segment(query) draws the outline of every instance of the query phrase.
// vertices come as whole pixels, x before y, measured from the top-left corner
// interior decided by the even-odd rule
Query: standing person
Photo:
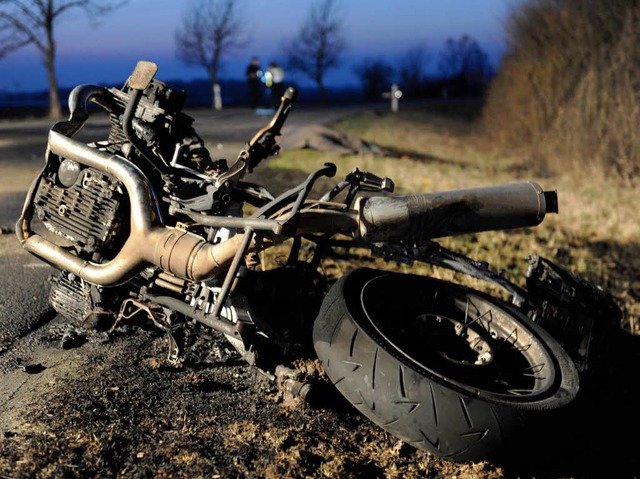
[[[260,66],[259,57],[254,56],[247,67],[245,75],[246,75],[249,93],[250,104],[252,109],[256,109],[259,107],[261,100],[261,83],[262,71]]]
[[[271,62],[267,74],[267,84],[270,88],[270,94],[273,107],[276,108],[280,105],[281,98],[284,93],[284,70],[275,62]]]

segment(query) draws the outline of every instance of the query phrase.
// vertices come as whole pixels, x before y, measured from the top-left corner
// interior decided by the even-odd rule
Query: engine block
[[[73,182],[66,181],[69,186],[64,185],[64,176],[52,174],[43,176],[34,199],[36,217],[40,220],[48,232],[56,235],[56,243],[62,246],[74,246],[79,250],[93,253],[106,250],[118,235],[122,225],[117,213],[124,196],[123,189],[120,183],[109,175],[92,168],[86,168],[78,172],[77,177]]]

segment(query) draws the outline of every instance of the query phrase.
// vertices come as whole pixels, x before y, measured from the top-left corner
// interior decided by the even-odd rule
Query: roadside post
[[[382,98],[389,98],[390,100],[391,112],[397,112],[399,108],[399,100],[402,96],[402,92],[399,88],[397,84],[391,84],[391,91],[382,93]]]

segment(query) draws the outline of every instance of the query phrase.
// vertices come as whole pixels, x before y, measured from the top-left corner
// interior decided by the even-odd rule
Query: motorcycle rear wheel
[[[548,333],[510,305],[487,294],[456,284],[426,277],[361,268],[348,273],[336,283],[327,295],[314,324],[313,339],[316,352],[328,377],[347,400],[372,421],[409,444],[438,456],[459,462],[482,460],[498,457],[517,441],[518,435],[526,434],[524,426],[538,415],[565,406],[576,397],[579,387],[578,373],[567,353]]]

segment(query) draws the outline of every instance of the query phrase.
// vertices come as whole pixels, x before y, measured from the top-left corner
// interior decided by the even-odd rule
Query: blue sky
[[[504,24],[510,9],[524,0],[336,0],[343,18],[344,34],[347,44],[342,67],[329,73],[326,81],[330,84],[355,84],[357,80],[353,73],[353,66],[367,57],[383,57],[392,64],[410,48],[420,45],[428,52],[430,63],[427,68],[436,69],[437,55],[447,38],[469,35],[478,41],[494,63],[498,62],[504,50]],[[71,12],[58,23],[55,34],[58,44],[57,73],[61,87],[70,87],[82,83],[121,85],[139,60],[150,60],[159,64],[158,78],[164,80],[206,78],[205,69],[185,65],[176,58],[174,32],[191,0],[129,0],[128,4],[92,23],[82,10]],[[244,68],[252,55],[257,54],[265,64],[272,60],[283,61],[281,50],[283,43],[295,36],[308,14],[314,0],[239,0],[250,37],[248,47],[225,56],[221,74],[222,78],[242,78]],[[47,88],[46,76],[39,53],[30,46],[0,59],[0,91],[31,91]]]

